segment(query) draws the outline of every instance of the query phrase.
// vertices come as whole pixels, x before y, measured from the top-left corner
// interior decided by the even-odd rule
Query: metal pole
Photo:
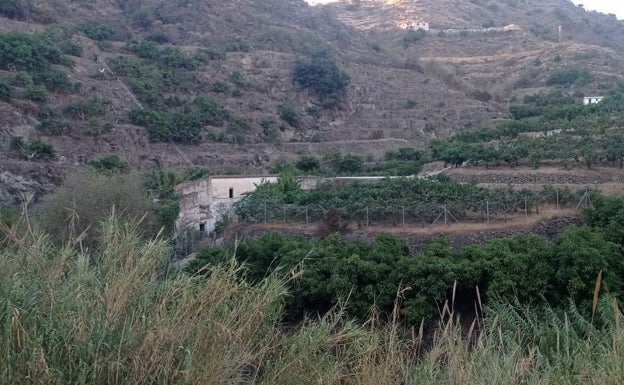
[[[286,217],[286,205],[285,203],[283,208],[284,212],[284,223],[285,223],[287,222]]]
[[[528,209],[527,202],[527,198],[525,195],[525,216],[528,216]]]
[[[447,212],[447,207],[445,204],[444,209],[444,215],[445,225],[448,225],[447,215],[448,211]]]
[[[405,226],[405,208],[403,205],[402,210],[402,224],[404,228]]]
[[[366,209],[366,226],[369,227],[369,210],[367,206]]]
[[[306,224],[310,223],[309,222],[308,209],[308,205],[306,205],[305,208],[305,216]]]
[[[486,213],[487,223],[491,222],[490,221],[489,212],[489,200],[486,200]]]
[[[264,222],[266,225],[267,221],[267,204],[265,200],[264,205]]]
[[[557,187],[556,192],[556,207],[558,211],[559,208],[559,192]]]

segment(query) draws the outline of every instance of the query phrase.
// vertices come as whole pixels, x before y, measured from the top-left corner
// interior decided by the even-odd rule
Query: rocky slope
[[[528,1],[444,0],[343,2],[327,7],[311,7],[300,0],[256,0],[246,1],[188,0],[183,2],[119,0],[74,1],[53,0],[25,2],[23,11],[0,18],[0,32],[63,29],[83,49],[82,57],[72,57],[73,66],[58,68],[66,72],[70,80],[81,85],[79,93],[53,92],[44,104],[17,97],[0,103],[0,200],[15,205],[23,191],[39,196],[61,181],[65,173],[106,155],[117,154],[140,172],[161,168],[181,169],[196,165],[217,172],[265,172],[274,161],[309,154],[321,156],[331,150],[380,157],[388,149],[426,145],[428,140],[505,119],[509,102],[526,94],[548,89],[547,78],[554,71],[572,67],[590,70],[595,81],[568,89],[578,95],[600,92],[621,77],[623,39],[607,38],[622,30],[622,24],[611,17],[586,12],[563,0]],[[189,55],[205,50],[223,52],[225,56],[204,63],[191,72],[192,81],[163,91],[158,102],[140,101],[148,107],[160,109],[173,100],[191,101],[201,96],[217,101],[234,119],[222,127],[206,125],[202,129],[202,141],[190,145],[151,142],[145,128],[131,124],[127,114],[137,106],[118,80],[92,59],[96,55],[109,64],[121,56],[138,61],[137,53],[128,49],[127,39],[148,39],[158,42],[160,47],[177,47]],[[338,105],[326,109],[317,96],[294,83],[292,74],[296,61],[324,48],[351,80]],[[65,116],[62,111],[73,102],[96,97],[109,102],[101,120],[108,130],[88,131],[89,120]],[[405,30],[396,29],[396,20],[417,18],[427,20],[433,29],[479,29],[515,24],[521,29],[507,32],[430,33],[416,40]],[[50,143],[57,153],[53,159],[27,160],[10,150],[11,138],[18,136]],[[38,129],[47,110],[62,116],[69,129],[57,136]],[[96,41],[74,27],[85,23],[103,25],[115,32],[106,41]],[[295,127],[283,121],[277,107],[287,104],[293,108],[300,121]],[[222,141],[233,121],[242,122],[245,131],[234,140]],[[10,81],[15,74],[9,69],[0,71],[0,78]],[[119,75],[119,80],[133,88],[133,76]],[[563,23],[562,43],[552,28]],[[273,130],[267,138],[267,127]]]

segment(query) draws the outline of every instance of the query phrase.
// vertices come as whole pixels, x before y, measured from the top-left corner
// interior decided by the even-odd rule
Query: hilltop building
[[[426,31],[430,29],[429,23],[425,21],[419,20],[410,20],[408,21],[404,21],[397,24],[397,27],[401,29],[410,30],[416,30],[421,29]]]
[[[604,96],[586,96],[588,97],[584,97],[583,102],[584,105],[588,105],[600,103],[604,98]]]

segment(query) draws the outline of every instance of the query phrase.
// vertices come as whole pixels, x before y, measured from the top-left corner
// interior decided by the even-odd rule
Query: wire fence
[[[311,224],[323,222],[329,209],[337,209],[343,219],[355,222],[360,226],[386,225],[395,226],[400,225],[404,226],[430,224],[449,224],[463,222],[485,222],[507,220],[510,216],[525,215],[523,216],[538,215],[542,210],[553,209],[583,209],[590,206],[592,194],[588,191],[570,196],[561,196],[557,190],[550,197],[531,195],[504,200],[485,200],[470,204],[459,201],[451,201],[447,203],[399,205],[390,202],[385,206],[371,206],[363,205],[359,207],[343,207],[318,204],[298,205],[267,201],[259,202],[251,207],[247,206],[243,213],[235,207],[226,212],[224,216],[229,222],[248,223],[276,223]]]

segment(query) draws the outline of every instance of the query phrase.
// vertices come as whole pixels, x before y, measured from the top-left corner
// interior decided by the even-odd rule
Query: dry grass
[[[285,329],[279,324],[285,297],[285,279],[270,277],[256,285],[249,285],[238,278],[241,267],[233,265],[205,270],[206,276],[165,275],[167,248],[163,242],[141,240],[136,234],[136,228],[109,220],[103,224],[101,248],[88,255],[75,250],[71,244],[58,248],[43,234],[33,231],[22,237],[16,232],[8,232],[10,240],[0,248],[0,384],[264,384],[268,385],[307,384],[381,385],[410,384],[622,384],[624,379],[624,335],[620,325],[621,313],[615,300],[598,301],[599,281],[594,302],[595,317],[605,326],[599,330],[572,310],[563,322],[554,315],[552,321],[541,324],[533,313],[512,307],[491,308],[486,318],[473,322],[467,333],[453,313],[453,299],[443,307],[443,319],[427,346],[423,346],[424,328],[410,330],[400,323],[398,309],[383,323],[374,311],[366,323],[358,324],[347,319],[339,307],[320,319],[307,320],[293,329]],[[544,345],[543,340],[556,335],[556,344]],[[586,328],[582,335],[577,333],[576,324]],[[397,309],[403,292],[397,291]],[[479,300],[480,313],[488,312]],[[288,276],[295,280],[303,271]]]

